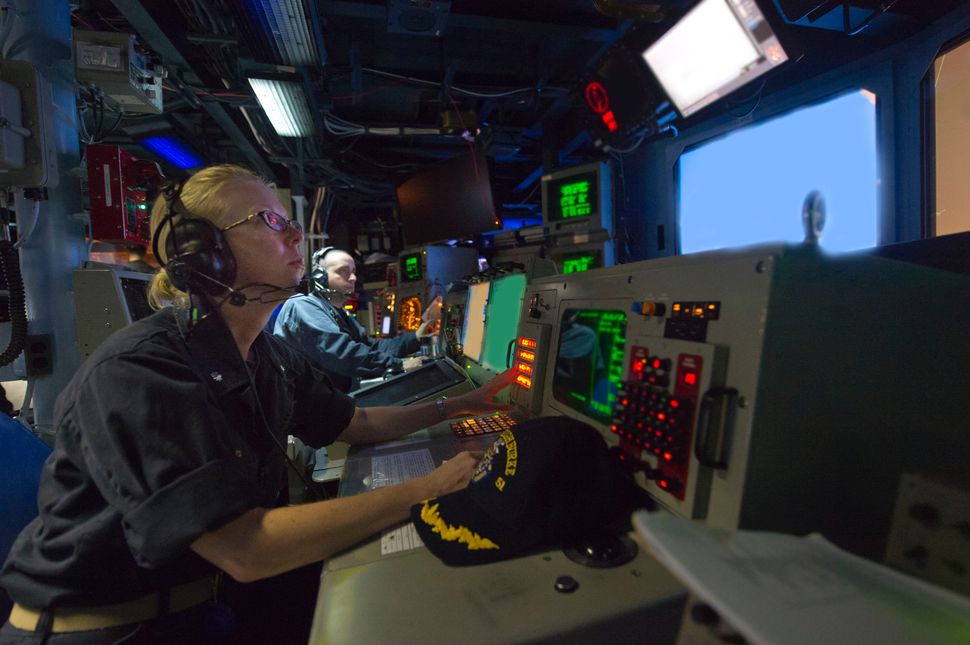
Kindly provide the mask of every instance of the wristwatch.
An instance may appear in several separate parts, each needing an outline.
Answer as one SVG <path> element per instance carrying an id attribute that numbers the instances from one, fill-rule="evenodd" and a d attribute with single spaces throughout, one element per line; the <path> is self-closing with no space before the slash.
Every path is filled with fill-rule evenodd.
<path id="1" fill-rule="evenodd" d="M 447 397 L 443 396 L 439 396 L 435 401 L 435 405 L 439 415 L 439 419 L 443 420 L 447 418 L 445 408 L 445 401 Z"/>

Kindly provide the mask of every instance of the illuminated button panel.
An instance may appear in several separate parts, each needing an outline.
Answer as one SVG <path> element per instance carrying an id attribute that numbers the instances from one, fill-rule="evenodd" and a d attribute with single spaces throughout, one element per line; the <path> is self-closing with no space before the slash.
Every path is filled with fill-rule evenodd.
<path id="1" fill-rule="evenodd" d="M 621 445 L 627 454 L 644 461 L 649 455 L 657 466 L 643 469 L 646 475 L 662 490 L 683 501 L 690 472 L 694 412 L 699 393 L 703 356 L 685 353 L 670 355 L 653 354 L 648 347 L 633 346 L 627 377 L 622 384 L 613 413 L 611 431 L 619 436 Z"/>
<path id="2" fill-rule="evenodd" d="M 533 386 L 533 380 L 535 373 L 536 351 L 538 347 L 538 340 L 524 336 L 519 336 L 516 341 L 515 354 L 515 364 L 516 376 L 515 381 L 518 385 L 527 390 L 531 390 Z"/>
<path id="3" fill-rule="evenodd" d="M 506 413 L 500 412 L 489 416 L 465 419 L 460 421 L 452 422 L 450 426 L 455 436 L 462 438 L 505 431 L 509 429 L 517 423 Z"/>

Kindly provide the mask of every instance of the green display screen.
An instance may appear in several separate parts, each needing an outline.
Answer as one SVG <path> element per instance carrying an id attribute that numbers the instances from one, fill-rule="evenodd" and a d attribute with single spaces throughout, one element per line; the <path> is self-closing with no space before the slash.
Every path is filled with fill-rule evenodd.
<path id="1" fill-rule="evenodd" d="M 601 266 L 601 257 L 599 252 L 593 252 L 589 253 L 580 253 L 564 255 L 562 259 L 562 273 L 566 274 L 584 272 Z"/>
<path id="2" fill-rule="evenodd" d="M 527 280 L 525 274 L 515 274 L 492 281 L 486 311 L 484 348 L 480 361 L 485 368 L 503 372 L 508 366 L 509 343 L 516 338 L 519 322 L 523 295 L 525 291 Z"/>
<path id="3" fill-rule="evenodd" d="M 400 261 L 401 269 L 401 282 L 414 282 L 422 279 L 422 270 L 421 253 L 416 253 L 402 256 Z"/>
<path id="4" fill-rule="evenodd" d="M 570 309 L 565 311 L 560 328 L 558 347 L 553 378 L 553 396 L 558 401 L 598 422 L 609 423 L 621 381 L 626 338 L 627 314 L 620 310 L 600 310 Z"/>
<path id="5" fill-rule="evenodd" d="M 578 174 L 550 181 L 548 188 L 548 202 L 546 206 L 550 211 L 547 215 L 549 221 L 559 221 L 590 217 L 598 213 L 598 174 L 595 170 L 587 173 Z"/>

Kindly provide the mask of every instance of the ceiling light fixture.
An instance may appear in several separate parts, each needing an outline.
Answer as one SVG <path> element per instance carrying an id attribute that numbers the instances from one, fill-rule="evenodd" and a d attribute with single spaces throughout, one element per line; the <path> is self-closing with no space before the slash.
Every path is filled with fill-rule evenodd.
<path id="1" fill-rule="evenodd" d="M 248 79 L 260 105 L 276 131 L 281 137 L 300 137 L 313 135 L 314 130 L 313 121 L 302 84 L 298 82 L 255 78 Z"/>
<path id="2" fill-rule="evenodd" d="M 304 9 L 302 0 L 259 0 L 248 2 L 249 10 L 254 13 L 265 31 L 264 32 L 284 63 L 291 66 L 315 66 L 319 64 L 316 48 L 308 27 L 308 22 Z"/>

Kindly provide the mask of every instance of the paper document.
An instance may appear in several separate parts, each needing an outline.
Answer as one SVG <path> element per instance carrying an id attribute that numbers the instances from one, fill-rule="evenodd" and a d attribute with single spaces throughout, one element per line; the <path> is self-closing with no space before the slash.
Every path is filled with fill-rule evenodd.
<path id="1" fill-rule="evenodd" d="M 418 548 L 425 546 L 412 522 L 398 528 L 382 532 L 381 541 L 381 554 L 382 556 Z"/>
<path id="2" fill-rule="evenodd" d="M 371 463 L 371 479 L 370 488 L 374 489 L 397 484 L 411 479 L 429 474 L 434 468 L 434 462 L 429 449 L 422 449 L 372 457 Z"/>
<path id="3" fill-rule="evenodd" d="M 633 514 L 634 527 L 650 546 L 654 555 L 699 598 L 707 603 L 753 645 L 800 644 L 905 645 L 970 643 L 970 599 L 905 575 L 837 548 L 817 533 L 803 538 L 779 533 L 715 529 L 667 514 L 641 511 Z"/>

